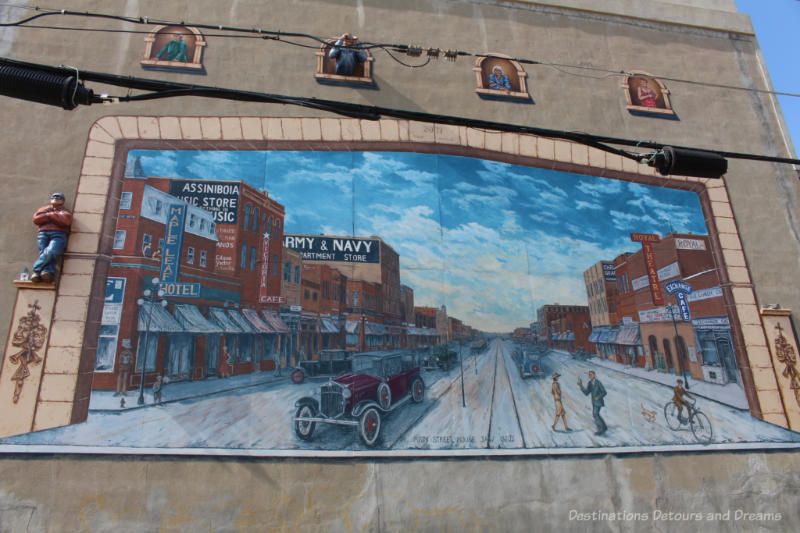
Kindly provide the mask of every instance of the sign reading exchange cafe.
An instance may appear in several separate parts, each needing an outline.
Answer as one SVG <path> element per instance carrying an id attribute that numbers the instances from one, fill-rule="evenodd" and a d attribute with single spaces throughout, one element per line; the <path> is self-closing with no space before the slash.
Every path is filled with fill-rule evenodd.
<path id="1" fill-rule="evenodd" d="M 350 237 L 335 237 L 285 234 L 284 239 L 284 247 L 301 253 L 303 261 L 333 261 L 357 263 L 378 263 L 380 259 L 379 241 L 375 239 L 365 239 Z"/>

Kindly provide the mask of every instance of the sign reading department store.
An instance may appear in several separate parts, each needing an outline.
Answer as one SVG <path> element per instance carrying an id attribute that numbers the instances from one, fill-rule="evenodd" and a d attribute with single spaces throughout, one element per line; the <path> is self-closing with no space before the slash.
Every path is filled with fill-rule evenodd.
<path id="1" fill-rule="evenodd" d="M 148 148 L 124 152 L 127 168 L 113 175 L 114 187 L 132 200 L 129 208 L 105 212 L 108 227 L 117 229 L 116 248 L 101 251 L 111 259 L 88 299 L 100 329 L 81 349 L 94 359 L 87 417 L 59 428 L 3 435 L 2 450 L 333 456 L 538 454 L 797 446 L 800 434 L 759 419 L 749 406 L 748 355 L 740 335 L 736 306 L 726 305 L 728 283 L 713 266 L 720 254 L 706 224 L 709 208 L 697 190 L 665 181 L 636 182 L 623 173 L 609 178 L 470 157 L 407 151 L 343 151 L 335 142 L 326 150 L 228 150 L 174 150 L 168 141 L 151 140 Z M 610 324 L 592 324 L 584 272 L 602 264 L 606 300 L 617 309 Z M 694 289 L 683 317 L 667 310 L 675 300 L 663 285 L 688 280 Z M 692 416 L 681 421 L 673 399 L 679 376 L 697 400 Z M 13 339 L 24 339 L 36 316 L 11 325 Z M 569 318 L 544 320 L 546 306 L 562 308 Z M 38 389 L 23 385 L 20 402 Z M 630 235 L 648 236 L 646 249 Z M 602 384 L 602 406 L 592 403 Z M 152 294 L 158 277 L 165 291 Z"/>
<path id="2" fill-rule="evenodd" d="M 307 261 L 325 261 L 363 263 L 378 263 L 380 259 L 380 245 L 378 240 L 372 239 L 345 238 L 305 235 L 294 235 L 286 234 L 284 238 L 284 247 L 301 253 L 303 259 Z"/>

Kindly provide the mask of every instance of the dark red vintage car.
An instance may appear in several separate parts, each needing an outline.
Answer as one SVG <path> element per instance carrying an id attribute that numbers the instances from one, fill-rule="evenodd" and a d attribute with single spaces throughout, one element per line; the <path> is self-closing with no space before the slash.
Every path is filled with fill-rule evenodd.
<path id="1" fill-rule="evenodd" d="M 332 379 L 320 388 L 318 394 L 301 398 L 295 403 L 296 411 L 294 426 L 297 436 L 304 440 L 311 440 L 317 423 L 322 423 L 356 427 L 362 440 L 368 446 L 373 446 L 378 441 L 383 416 L 393 411 L 408 401 L 421 402 L 424 397 L 425 386 L 420 374 L 420 370 L 416 355 L 408 352 L 376 352 L 355 355 L 352 361 L 352 371 Z"/>

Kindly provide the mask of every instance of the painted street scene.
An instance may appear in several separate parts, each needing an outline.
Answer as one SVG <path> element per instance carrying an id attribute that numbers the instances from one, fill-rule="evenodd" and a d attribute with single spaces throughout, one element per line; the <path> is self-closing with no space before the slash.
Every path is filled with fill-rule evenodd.
<path id="1" fill-rule="evenodd" d="M 751 410 L 752 384 L 741 370 L 746 361 L 737 318 L 727 313 L 727 287 L 698 193 L 457 156 L 379 152 L 214 151 L 136 150 L 129 152 L 120 195 L 98 335 L 88 419 L 78 424 L 0 439 L 4 449 L 44 446 L 76 451 L 137 449 L 152 453 L 253 453 L 258 455 L 389 450 L 419 453 L 485 453 L 669 449 L 774 445 L 800 442 L 800 435 L 758 419 Z"/>
<path id="2" fill-rule="evenodd" d="M 698 395 L 696 406 L 707 416 L 708 428 L 696 428 L 693 433 L 690 423 L 680 423 L 673 429 L 668 424 L 663 407 L 671 402 L 674 388 L 574 358 L 560 350 L 553 350 L 541 360 L 543 376 L 524 379 L 513 356 L 516 344 L 499 338 L 491 341 L 483 352 L 473 354 L 463 347 L 463 396 L 460 365 L 422 372 L 426 387 L 422 402 L 409 401 L 382 418 L 376 449 L 411 450 L 529 449 L 649 446 L 656 442 L 666 445 L 682 445 L 800 441 L 800 435 L 751 417 L 747 412 Z M 270 375 L 257 382 L 242 380 L 238 389 L 215 392 L 212 386 L 194 398 L 176 399 L 186 391 L 165 389 L 162 405 L 130 410 L 96 409 L 85 423 L 4 440 L 4 442 L 43 445 L 66 443 L 70 446 L 187 449 L 198 447 L 239 450 L 370 450 L 360 436 L 358 427 L 317 424 L 309 440 L 298 438 L 293 422 L 295 402 L 324 385 L 326 380 L 313 379 L 297 385 L 288 378 Z M 591 400 L 579 390 L 577 379 L 588 380 L 588 371 L 595 371 L 607 390 L 601 416 L 609 427 L 605 433 L 597 436 Z M 554 409 L 551 374 L 559 372 L 567 431 L 560 421 L 553 431 Z"/>

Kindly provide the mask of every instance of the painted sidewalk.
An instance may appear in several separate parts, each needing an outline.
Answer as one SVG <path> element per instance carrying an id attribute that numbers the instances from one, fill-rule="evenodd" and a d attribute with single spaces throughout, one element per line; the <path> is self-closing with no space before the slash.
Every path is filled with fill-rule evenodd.
<path id="1" fill-rule="evenodd" d="M 276 376 L 273 371 L 265 371 L 239 375 L 225 378 L 207 378 L 201 381 L 183 381 L 172 383 L 168 382 L 162 386 L 162 403 L 169 403 L 194 398 L 205 397 L 214 394 L 263 385 L 267 385 L 280 381 L 289 382 L 289 375 L 292 369 L 283 369 L 281 376 Z M 92 391 L 91 395 L 89 412 L 119 411 L 154 406 L 152 385 L 144 388 L 144 405 L 137 404 L 140 392 L 138 388 L 129 389 L 126 396 L 115 396 L 113 391 Z M 125 405 L 121 407 L 121 401 L 124 397 Z"/>

